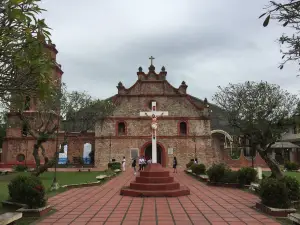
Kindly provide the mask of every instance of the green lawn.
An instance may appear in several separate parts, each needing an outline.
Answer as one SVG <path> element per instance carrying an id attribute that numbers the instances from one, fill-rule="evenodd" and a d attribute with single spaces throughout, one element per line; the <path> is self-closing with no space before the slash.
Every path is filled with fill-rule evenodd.
<path id="1" fill-rule="evenodd" d="M 95 176 L 97 176 L 104 173 L 105 172 L 57 172 L 57 179 L 59 184 L 62 185 L 71 184 L 75 184 L 87 182 L 93 182 L 97 181 Z M 27 172 L 21 172 L 19 173 L 14 173 L 7 175 L 1 175 L 0 178 L 0 201 L 5 200 L 8 198 L 8 191 L 7 186 L 11 179 L 16 176 L 19 175 L 24 175 L 28 176 L 31 174 Z M 48 191 L 51 186 L 53 180 L 54 174 L 54 172 L 44 172 L 40 177 L 45 187 Z M 48 194 L 52 194 L 50 193 L 48 192 Z"/>
<path id="2" fill-rule="evenodd" d="M 298 172 L 284 172 L 284 175 L 294 177 L 300 182 L 300 173 Z M 263 172 L 263 174 L 267 175 L 265 176 L 270 176 L 271 174 L 271 172 L 267 171 L 269 172 Z"/>
<path id="3" fill-rule="evenodd" d="M 104 172 L 57 172 L 57 179 L 59 184 L 62 185 L 71 184 L 75 184 L 89 182 L 93 182 L 97 181 L 96 176 L 106 173 Z M 8 175 L 0 175 L 0 201 L 7 200 L 8 198 L 8 190 L 7 186 L 11 179 L 18 175 L 24 175 L 28 176 L 32 175 L 28 172 L 20 172 L 18 173 L 12 173 Z M 50 188 L 53 180 L 54 174 L 54 172 L 44 172 L 40 177 L 47 191 L 47 194 L 49 197 L 61 192 L 65 190 L 66 189 L 61 189 L 56 192 L 50 192 Z M 16 225 L 21 225 L 30 224 L 37 220 L 37 218 L 22 218 L 21 220 L 17 221 Z M 3 207 L 2 209 L 2 205 L 0 202 L 0 214 L 6 212 L 6 211 Z"/>

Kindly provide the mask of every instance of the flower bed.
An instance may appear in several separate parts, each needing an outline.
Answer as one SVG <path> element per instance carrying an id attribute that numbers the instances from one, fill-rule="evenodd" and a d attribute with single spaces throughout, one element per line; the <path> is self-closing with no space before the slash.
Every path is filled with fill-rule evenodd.
<path id="1" fill-rule="evenodd" d="M 36 216 L 36 217 L 41 216 L 51 210 L 51 206 L 47 204 L 47 199 L 45 193 L 45 188 L 41 181 L 38 177 L 32 176 L 17 176 L 8 184 L 9 196 L 10 200 L 2 202 L 3 206 L 7 206 L 11 208 L 14 207 L 22 207 L 22 212 L 24 217 Z"/>
<path id="2" fill-rule="evenodd" d="M 257 209 L 271 216 L 278 217 L 287 217 L 288 215 L 288 214 L 296 212 L 296 209 L 292 208 L 283 209 L 279 208 L 275 208 L 269 207 L 261 203 L 256 203 L 256 209 Z"/>
<path id="3" fill-rule="evenodd" d="M 252 168 L 242 168 L 238 171 L 233 171 L 230 169 L 224 164 L 215 164 L 210 167 L 207 171 L 207 175 L 205 175 L 205 166 L 203 165 L 187 164 L 187 167 L 190 166 L 185 172 L 210 185 L 226 187 L 237 188 L 246 187 L 250 187 L 250 183 L 256 180 L 257 172 Z"/>
<path id="4" fill-rule="evenodd" d="M 22 213 L 24 217 L 41 217 L 45 215 L 52 210 L 52 206 L 51 205 L 47 205 L 47 206 L 39 208 L 33 209 L 28 208 L 24 207 L 26 208 L 21 208 L 16 211 Z"/>

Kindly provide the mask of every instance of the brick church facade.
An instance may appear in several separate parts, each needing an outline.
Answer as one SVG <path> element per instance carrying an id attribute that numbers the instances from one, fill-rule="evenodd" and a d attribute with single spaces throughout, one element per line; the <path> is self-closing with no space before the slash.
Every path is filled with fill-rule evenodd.
<path id="1" fill-rule="evenodd" d="M 186 163 L 194 158 L 208 166 L 215 162 L 225 162 L 233 166 L 251 166 L 251 160 L 242 154 L 239 160 L 231 160 L 228 150 L 224 144 L 224 137 L 229 135 L 230 130 L 222 118 L 222 113 L 218 107 L 208 103 L 206 99 L 202 100 L 187 94 L 187 85 L 183 80 L 179 87 L 174 87 L 168 82 L 166 70 L 163 66 L 158 73 L 152 62 L 146 73 L 140 66 L 137 73 L 137 79 L 133 86 L 126 88 L 120 81 L 117 86 L 117 93 L 111 98 L 117 107 L 112 116 L 108 117 L 100 124 L 96 124 L 94 130 L 83 134 L 75 133 L 68 133 L 68 160 L 72 163 L 75 158 L 82 157 L 85 143 L 91 144 L 95 154 L 94 166 L 100 168 L 107 167 L 107 163 L 113 159 L 120 162 L 124 155 L 127 160 L 127 166 L 131 165 L 131 159 L 141 155 L 151 157 L 151 117 L 140 117 L 140 111 L 151 111 L 151 105 L 154 100 L 157 106 L 157 111 L 168 111 L 168 116 L 163 116 L 158 118 L 157 144 L 158 160 L 165 167 L 171 166 L 173 157 L 177 157 L 179 166 L 185 167 Z M 34 159 L 32 155 L 33 147 L 36 140 L 30 136 L 23 136 L 22 127 L 12 127 L 8 126 L 5 140 L 2 147 L 2 153 L 0 167 L 10 167 L 16 164 L 25 164 L 29 166 L 35 166 Z M 64 130 L 59 130 L 55 138 L 49 139 L 44 145 L 48 157 L 53 156 L 58 147 L 64 142 L 65 134 Z M 60 81 L 63 73 L 60 64 L 53 69 L 53 76 Z M 53 44 L 49 44 L 48 48 L 55 59 L 58 52 Z M 34 99 L 30 99 L 30 106 L 27 110 L 28 113 L 35 113 Z M 256 165 L 265 165 L 262 159 L 257 155 L 254 160 Z M 8 114 L 8 121 L 16 120 L 16 116 L 12 112 Z"/>
<path id="2" fill-rule="evenodd" d="M 137 75 L 137 80 L 131 87 L 127 88 L 120 82 L 117 87 L 118 93 L 112 98 L 117 106 L 113 116 L 107 118 L 101 126 L 97 125 L 95 131 L 95 166 L 102 166 L 108 162 L 111 158 L 115 158 L 119 162 L 124 155 L 128 159 L 142 155 L 147 157 L 151 157 L 151 118 L 147 117 L 140 117 L 140 111 L 151 111 L 151 103 L 155 100 L 157 107 L 157 111 L 168 111 L 169 116 L 163 116 L 158 118 L 158 129 L 157 133 L 158 151 L 158 161 L 164 166 L 171 166 L 173 157 L 177 157 L 179 165 L 184 165 L 191 159 L 197 157 L 201 163 L 209 165 L 220 160 L 217 151 L 211 147 L 211 133 L 209 110 L 208 105 L 193 100 L 191 96 L 187 94 L 187 86 L 184 80 L 178 88 L 173 87 L 167 80 L 167 73 L 163 67 L 159 73 L 155 73 L 155 68 L 152 64 L 147 73 L 143 72 L 141 66 Z"/>

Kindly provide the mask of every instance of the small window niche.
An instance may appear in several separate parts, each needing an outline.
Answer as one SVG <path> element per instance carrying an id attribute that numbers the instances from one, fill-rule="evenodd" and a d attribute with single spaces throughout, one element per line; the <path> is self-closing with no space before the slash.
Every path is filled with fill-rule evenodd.
<path id="1" fill-rule="evenodd" d="M 126 135 L 126 126 L 125 122 L 118 122 L 118 134 L 119 136 Z"/>
<path id="2" fill-rule="evenodd" d="M 181 123 L 180 121 L 179 127 L 180 131 L 179 132 L 180 135 L 187 135 L 187 123 L 183 121 Z"/>

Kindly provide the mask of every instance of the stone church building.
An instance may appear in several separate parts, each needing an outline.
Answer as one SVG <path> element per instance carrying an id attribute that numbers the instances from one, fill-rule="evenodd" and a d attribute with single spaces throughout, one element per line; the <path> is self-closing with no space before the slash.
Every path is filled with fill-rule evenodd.
<path id="1" fill-rule="evenodd" d="M 167 72 L 163 66 L 160 72 L 155 72 L 155 67 L 151 64 L 147 73 L 143 72 L 141 66 L 137 75 L 137 80 L 132 86 L 127 88 L 120 82 L 117 87 L 118 93 L 112 98 L 117 106 L 113 115 L 105 120 L 103 126 L 96 126 L 95 133 L 95 164 L 98 165 L 106 164 L 112 157 L 119 161 L 125 156 L 128 159 L 141 155 L 151 157 L 152 150 L 151 131 L 151 117 L 140 117 L 140 111 L 151 111 L 152 101 L 156 102 L 157 111 L 167 111 L 169 116 L 163 116 L 158 118 L 157 144 L 158 160 L 163 166 L 171 165 L 173 157 L 176 156 L 180 165 L 184 165 L 191 159 L 197 157 L 202 163 L 209 164 L 219 161 L 219 156 L 216 150 L 212 148 L 210 117 L 209 116 L 209 105 L 199 101 L 195 101 L 193 97 L 187 94 L 187 86 L 184 80 L 178 88 L 171 85 L 167 80 Z M 112 133 L 112 140 L 109 138 Z M 111 148 L 109 147 L 111 141 Z"/>
<path id="2" fill-rule="evenodd" d="M 184 80 L 179 87 L 175 87 L 167 81 L 167 70 L 163 66 L 158 73 L 151 60 L 151 66 L 144 72 L 142 68 L 138 68 L 136 82 L 130 87 L 125 87 L 120 81 L 117 86 L 117 93 L 111 98 L 117 107 L 112 116 L 106 118 L 103 123 L 95 125 L 94 130 L 83 134 L 73 133 L 68 133 L 68 159 L 72 164 L 77 157 L 82 157 L 85 144 L 90 143 L 95 153 L 95 167 L 107 167 L 107 163 L 113 159 L 120 162 L 124 155 L 127 160 L 127 166 L 131 166 L 131 159 L 140 156 L 151 157 L 152 152 L 151 131 L 151 117 L 140 117 L 140 112 L 151 111 L 151 103 L 156 101 L 157 111 L 168 111 L 168 116 L 158 117 L 157 144 L 158 162 L 166 167 L 171 166 L 173 157 L 177 157 L 179 166 L 185 167 L 185 164 L 194 158 L 208 166 L 215 162 L 224 162 L 237 167 L 251 165 L 251 160 L 243 153 L 237 161 L 229 157 L 229 150 L 226 146 L 226 140 L 231 138 L 230 134 L 231 130 L 222 116 L 222 110 L 213 104 L 208 103 L 206 99 L 201 100 L 188 94 L 188 87 Z M 10 167 L 16 164 L 25 164 L 30 167 L 35 165 L 32 154 L 35 138 L 24 134 L 22 127 L 7 127 L 7 134 L 3 145 L 0 168 Z M 56 138 L 48 140 L 44 145 L 47 156 L 52 157 L 57 149 L 56 148 L 64 142 L 64 130 L 59 130 Z M 59 82 L 63 73 L 58 63 L 53 70 L 54 76 L 59 77 Z M 28 113 L 35 113 L 34 101 L 29 98 Z M 55 45 L 48 46 L 55 60 L 57 52 Z M 264 165 L 263 161 L 257 154 L 254 160 L 256 165 Z M 15 119 L 14 113 L 8 113 L 8 121 Z"/>

